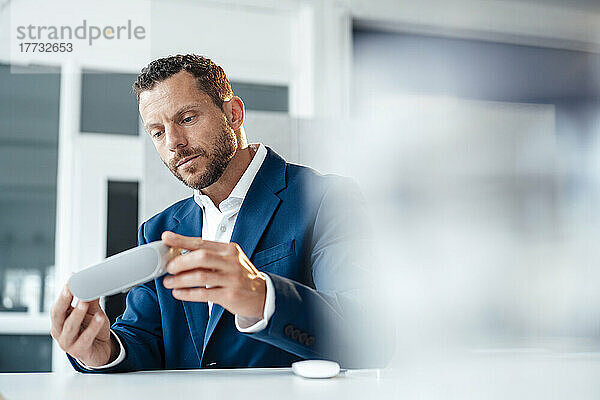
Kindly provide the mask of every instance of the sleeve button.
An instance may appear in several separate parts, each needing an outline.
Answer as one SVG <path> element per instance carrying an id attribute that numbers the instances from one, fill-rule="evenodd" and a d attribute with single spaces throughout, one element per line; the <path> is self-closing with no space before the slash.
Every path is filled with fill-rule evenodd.
<path id="1" fill-rule="evenodd" d="M 292 333 L 293 333 L 294 329 L 293 325 L 289 324 L 284 327 L 284 334 L 289 337 L 291 337 Z"/>
<path id="2" fill-rule="evenodd" d="M 305 344 L 306 340 L 307 340 L 308 334 L 305 332 L 304 332 L 299 335 L 298 340 L 301 344 Z"/>

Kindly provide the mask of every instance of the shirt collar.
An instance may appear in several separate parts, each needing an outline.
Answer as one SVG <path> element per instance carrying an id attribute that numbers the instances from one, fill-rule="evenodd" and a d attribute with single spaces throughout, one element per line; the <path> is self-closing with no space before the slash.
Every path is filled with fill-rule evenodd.
<path id="1" fill-rule="evenodd" d="M 256 150 L 256 151 L 250 163 L 230 194 L 227 199 L 223 200 L 222 205 L 235 203 L 241 205 L 251 185 L 266 157 L 267 153 L 266 147 L 261 143 L 256 144 L 250 144 L 249 146 Z M 207 207 L 215 207 L 210 198 L 202 193 L 198 190 L 194 190 L 194 200 L 203 210 Z"/>

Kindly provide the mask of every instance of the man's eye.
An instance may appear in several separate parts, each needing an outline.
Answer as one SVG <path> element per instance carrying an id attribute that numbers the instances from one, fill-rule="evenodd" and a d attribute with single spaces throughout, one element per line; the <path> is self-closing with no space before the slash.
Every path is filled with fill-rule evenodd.
<path id="1" fill-rule="evenodd" d="M 190 116 L 185 118 L 181 121 L 184 123 L 188 123 L 191 122 L 194 118 L 193 116 Z"/>
<path id="2" fill-rule="evenodd" d="M 152 135 L 153 138 L 158 138 L 162 135 L 162 131 L 156 131 L 158 132 L 154 132 Z"/>

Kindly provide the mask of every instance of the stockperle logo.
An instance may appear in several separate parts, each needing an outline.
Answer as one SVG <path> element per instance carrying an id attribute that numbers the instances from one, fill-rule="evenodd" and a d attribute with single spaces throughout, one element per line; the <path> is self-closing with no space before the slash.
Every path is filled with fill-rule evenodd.
<path id="1" fill-rule="evenodd" d="M 64 25 L 59 26 L 53 25 L 21 25 L 16 27 L 16 36 L 17 40 L 28 42 L 35 42 L 56 41 L 72 43 L 75 40 L 85 41 L 88 46 L 92 46 L 96 41 L 101 40 L 111 41 L 114 40 L 142 40 L 146 39 L 146 28 L 141 25 L 135 25 L 132 20 L 127 20 L 127 24 L 117 25 L 106 25 L 102 26 L 89 24 L 87 20 L 83 19 L 82 23 L 76 26 Z"/>

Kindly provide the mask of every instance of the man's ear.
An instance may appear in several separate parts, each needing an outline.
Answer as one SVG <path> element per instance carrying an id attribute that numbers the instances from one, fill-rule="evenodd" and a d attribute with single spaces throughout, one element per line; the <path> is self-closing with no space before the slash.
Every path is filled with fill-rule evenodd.
<path id="1" fill-rule="evenodd" d="M 245 117 L 245 107 L 243 102 L 240 97 L 235 96 L 227 101 L 223 102 L 223 110 L 230 124 L 234 130 L 239 129 L 242 125 L 244 121 Z"/>

